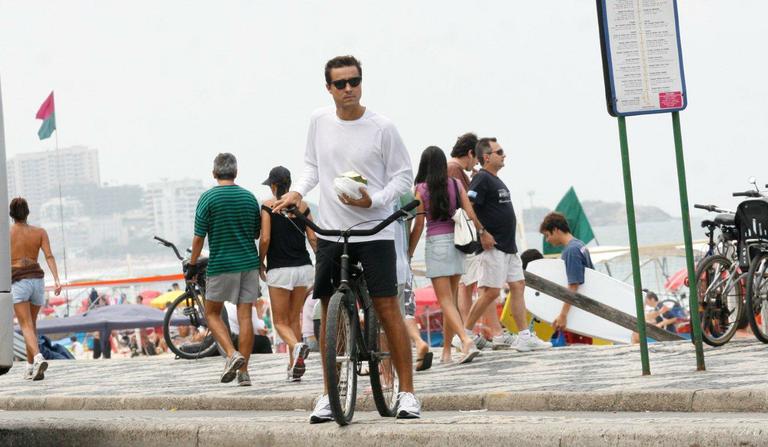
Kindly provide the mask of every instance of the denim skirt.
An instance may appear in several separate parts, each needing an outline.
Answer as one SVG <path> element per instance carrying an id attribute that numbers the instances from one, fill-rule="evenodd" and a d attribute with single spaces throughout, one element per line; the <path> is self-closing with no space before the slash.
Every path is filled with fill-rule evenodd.
<path id="1" fill-rule="evenodd" d="M 464 264 L 465 254 L 454 247 L 454 233 L 426 237 L 425 257 L 426 269 L 426 277 L 431 278 L 458 275 L 465 274 L 465 269 Z"/>

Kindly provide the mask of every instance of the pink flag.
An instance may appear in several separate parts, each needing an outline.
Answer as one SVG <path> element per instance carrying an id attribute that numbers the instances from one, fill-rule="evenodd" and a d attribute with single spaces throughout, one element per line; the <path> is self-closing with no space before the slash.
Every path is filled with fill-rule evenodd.
<path id="1" fill-rule="evenodd" d="M 47 120 L 54 112 L 54 95 L 53 90 L 48 97 L 43 103 L 40 107 L 36 115 L 36 119 Z"/>

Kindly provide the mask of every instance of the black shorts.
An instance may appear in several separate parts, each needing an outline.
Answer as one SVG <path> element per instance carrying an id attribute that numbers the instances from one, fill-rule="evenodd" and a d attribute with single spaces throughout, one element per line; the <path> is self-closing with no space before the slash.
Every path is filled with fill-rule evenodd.
<path id="1" fill-rule="evenodd" d="M 373 241 L 351 243 L 347 246 L 350 257 L 350 266 L 361 262 L 369 293 L 372 298 L 383 297 L 397 297 L 396 251 L 393 240 L 377 240 Z M 316 255 L 316 266 L 314 288 L 314 298 L 326 298 L 331 296 L 340 281 L 340 266 L 343 244 L 324 240 L 318 239 L 318 249 Z"/>

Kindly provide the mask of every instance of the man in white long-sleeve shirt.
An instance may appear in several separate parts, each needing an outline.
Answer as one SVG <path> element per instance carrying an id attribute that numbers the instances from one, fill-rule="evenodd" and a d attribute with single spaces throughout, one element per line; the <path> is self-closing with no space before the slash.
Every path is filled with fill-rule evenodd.
<path id="1" fill-rule="evenodd" d="M 327 62 L 325 69 L 326 87 L 336 106 L 318 110 L 312 114 L 308 134 L 303 175 L 293 190 L 276 203 L 274 212 L 298 203 L 314 186 L 319 186 L 320 196 L 317 223 L 321 228 L 346 229 L 354 225 L 356 230 L 371 228 L 391 214 L 393 202 L 410 190 L 413 180 L 410 157 L 394 125 L 390 120 L 367 109 L 360 104 L 362 89 L 362 70 L 359 62 L 353 56 L 339 56 Z M 420 404 L 413 394 L 412 363 L 409 340 L 397 297 L 396 255 L 394 243 L 394 227 L 390 226 L 374 236 L 350 238 L 349 252 L 352 263 L 361 262 L 369 292 L 388 339 L 393 362 L 399 377 L 398 418 L 420 418 Z M 337 239 L 318 235 L 314 296 L 322 301 L 323 307 L 320 345 L 323 351 L 327 305 L 340 276 L 339 265 L 342 245 Z M 347 171 L 353 171 L 367 178 L 367 186 L 360 190 L 362 197 L 357 200 L 346 195 L 336 196 L 333 183 L 334 178 Z M 331 421 L 332 416 L 327 393 L 319 399 L 310 419 L 311 423 Z"/>

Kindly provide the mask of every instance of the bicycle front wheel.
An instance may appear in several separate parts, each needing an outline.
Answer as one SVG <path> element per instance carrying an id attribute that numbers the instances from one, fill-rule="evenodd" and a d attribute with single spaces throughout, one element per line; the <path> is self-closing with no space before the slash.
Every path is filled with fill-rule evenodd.
<path id="1" fill-rule="evenodd" d="M 768 278 L 766 278 L 768 267 L 768 253 L 760 253 L 754 257 L 750 265 L 747 281 L 746 309 L 749 324 L 756 338 L 764 343 L 768 343 Z"/>
<path id="2" fill-rule="evenodd" d="M 698 299 L 703 341 L 711 346 L 722 346 L 730 340 L 737 330 L 743 311 L 744 290 L 741 282 L 732 277 L 731 267 L 734 261 L 721 255 L 713 255 L 702 260 L 697 267 L 696 274 Z"/>
<path id="3" fill-rule="evenodd" d="M 219 349 L 207 324 L 202 298 L 186 292 L 173 301 L 166 311 L 163 325 L 164 339 L 170 351 L 180 358 L 192 360 L 210 356 Z"/>
<path id="4" fill-rule="evenodd" d="M 349 424 L 353 418 L 356 400 L 357 384 L 356 367 L 357 363 L 356 332 L 357 325 L 353 323 L 353 318 L 357 318 L 357 314 L 350 309 L 345 302 L 345 297 L 343 293 L 337 291 L 330 299 L 327 312 L 325 341 L 324 366 L 329 400 L 334 420 L 341 426 Z"/>
<path id="5" fill-rule="evenodd" d="M 380 415 L 384 417 L 394 417 L 397 410 L 397 395 L 399 391 L 399 379 L 391 358 L 388 340 L 380 324 L 374 309 L 370 307 L 365 313 L 365 327 L 366 339 L 371 355 L 369 366 L 372 394 L 376 408 Z"/>

